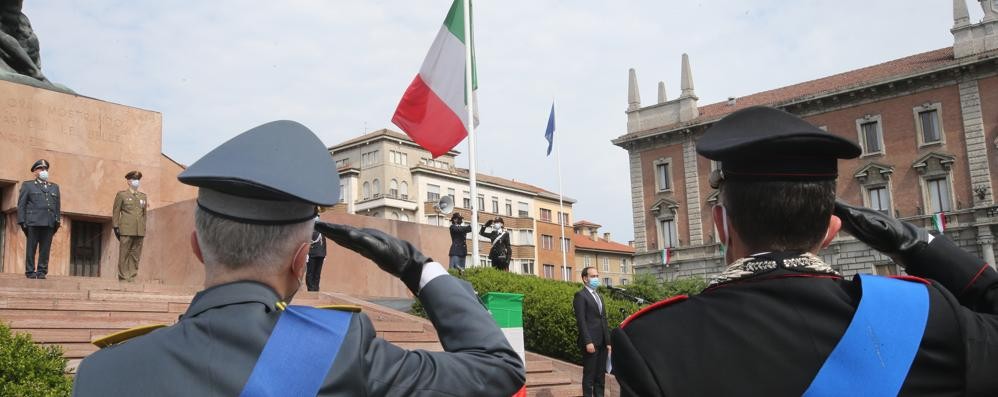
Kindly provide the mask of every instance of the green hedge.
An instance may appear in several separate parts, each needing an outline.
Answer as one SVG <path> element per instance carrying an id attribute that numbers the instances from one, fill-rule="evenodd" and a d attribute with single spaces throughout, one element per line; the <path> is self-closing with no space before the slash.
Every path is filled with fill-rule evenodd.
<path id="1" fill-rule="evenodd" d="M 480 295 L 489 292 L 507 292 L 524 294 L 524 315 L 525 348 L 529 351 L 579 364 L 581 363 L 581 352 L 577 344 L 578 334 L 572 304 L 575 293 L 582 288 L 581 283 L 557 281 L 495 270 L 491 268 L 473 268 L 465 271 L 464 275 L 460 277 L 470 282 Z M 628 300 L 620 299 L 601 286 L 600 291 L 606 305 L 609 325 L 613 329 L 629 315 L 638 310 L 638 305 Z M 413 306 L 413 313 L 425 317 L 425 312 L 417 299 Z"/>
<path id="2" fill-rule="evenodd" d="M 67 361 L 62 355 L 61 347 L 55 346 L 39 346 L 33 343 L 30 335 L 22 333 L 15 335 L 6 324 L 0 323 L 0 397 L 29 396 L 53 397 L 58 396 L 70 396 L 72 387 L 72 380 L 64 373 Z"/>

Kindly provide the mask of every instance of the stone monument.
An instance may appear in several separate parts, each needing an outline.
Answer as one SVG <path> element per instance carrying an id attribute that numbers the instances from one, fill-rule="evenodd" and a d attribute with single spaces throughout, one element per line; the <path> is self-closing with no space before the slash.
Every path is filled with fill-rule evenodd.
<path id="1" fill-rule="evenodd" d="M 74 92 L 66 87 L 49 81 L 41 72 L 39 42 L 26 15 L 22 11 L 23 0 L 0 0 L 0 79 L 52 90 L 69 93 Z"/>

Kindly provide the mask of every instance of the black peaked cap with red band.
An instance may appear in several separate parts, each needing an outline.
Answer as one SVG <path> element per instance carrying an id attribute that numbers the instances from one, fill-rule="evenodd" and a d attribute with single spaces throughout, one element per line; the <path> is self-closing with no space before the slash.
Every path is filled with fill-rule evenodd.
<path id="1" fill-rule="evenodd" d="M 734 112 L 715 123 L 697 142 L 696 147 L 699 154 L 709 159 L 721 162 L 721 179 L 728 180 L 758 181 L 835 180 L 838 174 L 837 160 L 857 158 L 862 150 L 856 143 L 822 130 L 794 115 L 771 107 L 755 106 Z"/>

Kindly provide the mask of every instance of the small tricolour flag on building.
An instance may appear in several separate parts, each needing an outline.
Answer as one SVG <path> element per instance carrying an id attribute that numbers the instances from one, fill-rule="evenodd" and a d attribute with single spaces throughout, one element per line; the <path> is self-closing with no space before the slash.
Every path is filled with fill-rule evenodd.
<path id="1" fill-rule="evenodd" d="M 672 248 L 664 248 L 662 251 L 662 262 L 664 266 L 669 266 L 672 254 L 671 249 Z"/>
<path id="2" fill-rule="evenodd" d="M 932 215 L 932 220 L 933 224 L 937 231 L 941 233 L 945 232 L 946 224 L 946 219 L 944 213 L 940 212 Z"/>
<path id="3" fill-rule="evenodd" d="M 447 153 L 467 136 L 468 100 L 466 91 L 466 46 L 471 46 L 471 60 L 472 102 L 474 102 L 477 85 L 477 76 L 474 59 L 473 34 L 466 34 L 464 5 L 466 0 L 455 0 L 417 75 L 403 95 L 391 121 L 404 131 L 418 144 L 436 157 Z M 477 106 L 474 106 L 474 123 L 478 123 Z M 469 22 L 467 32 L 473 32 Z M 469 11 L 467 15 L 471 16 L 469 0 Z"/>

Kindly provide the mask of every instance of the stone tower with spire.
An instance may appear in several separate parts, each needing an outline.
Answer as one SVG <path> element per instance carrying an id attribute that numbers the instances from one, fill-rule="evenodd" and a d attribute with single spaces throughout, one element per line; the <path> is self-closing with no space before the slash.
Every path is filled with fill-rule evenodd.
<path id="1" fill-rule="evenodd" d="M 666 98 L 665 82 L 659 82 L 657 103 L 642 108 L 640 98 L 636 73 L 633 68 L 629 70 L 628 91 L 628 106 L 626 112 L 628 118 L 627 129 L 629 133 L 644 130 L 667 126 L 692 120 L 699 116 L 697 102 L 698 98 L 695 94 L 691 69 L 688 55 L 683 53 L 681 69 L 681 93 L 679 97 L 671 101 Z"/>

